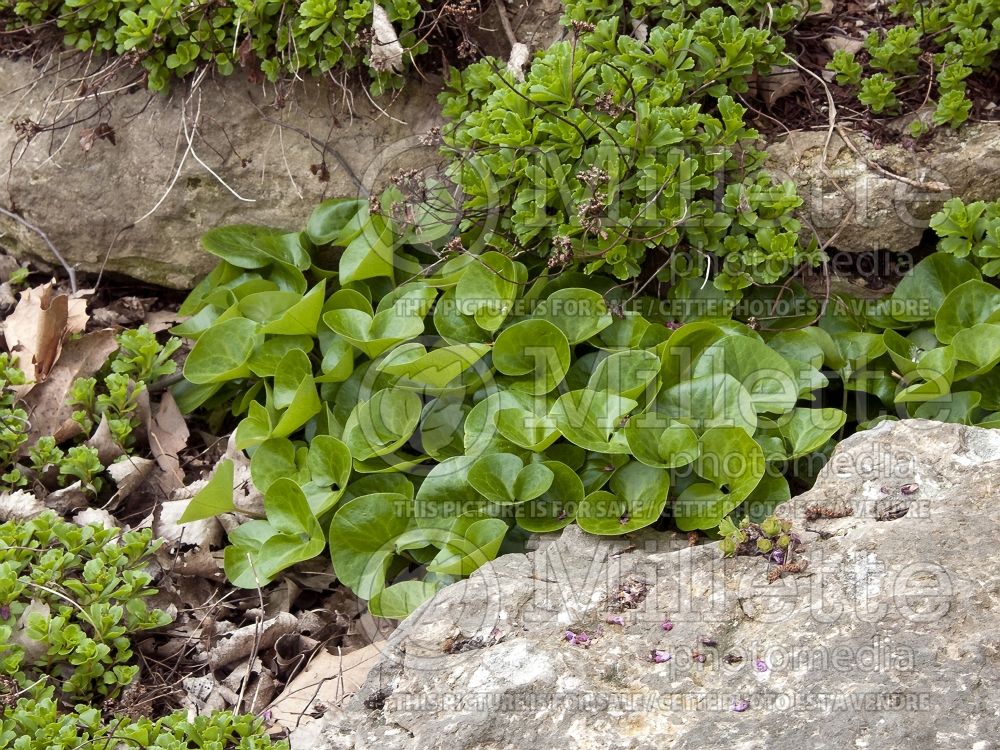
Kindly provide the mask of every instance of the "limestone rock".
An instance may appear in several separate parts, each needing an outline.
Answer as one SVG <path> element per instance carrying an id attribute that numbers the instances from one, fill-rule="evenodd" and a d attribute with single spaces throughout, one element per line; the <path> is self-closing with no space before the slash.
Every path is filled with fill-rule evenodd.
<path id="1" fill-rule="evenodd" d="M 0 60 L 0 205 L 15 209 L 45 232 L 64 256 L 82 270 L 121 273 L 142 280 L 176 288 L 190 287 L 215 261 L 198 247 L 201 233 L 226 223 L 252 223 L 299 229 L 317 202 L 330 197 L 365 195 L 367 189 L 382 188 L 394 172 L 436 160 L 435 149 L 421 145 L 420 137 L 441 120 L 436 97 L 441 81 L 411 81 L 401 93 L 385 96 L 374 106 L 361 88 L 341 89 L 325 80 L 307 79 L 288 91 L 276 92 L 273 86 L 251 83 L 243 73 L 202 81 L 192 93 L 190 85 L 176 84 L 168 97 L 148 92 L 141 84 L 116 94 L 81 95 L 73 78 L 86 72 L 60 57 L 61 72 L 37 70 L 26 61 Z M 5 217 L 0 217 L 0 244 L 18 256 L 29 255 L 51 267 L 57 265 L 37 235 Z M 65 126 L 36 133 L 28 142 L 24 137 L 33 124 Z M 186 118 L 194 149 L 190 154 L 182 123 Z M 113 82 L 103 84 L 107 92 L 117 87 Z"/>
<path id="2" fill-rule="evenodd" d="M 502 557 L 467 580 L 444 589 L 397 629 L 361 691 L 345 709 L 327 715 L 309 748 L 398 749 L 448 748 L 750 748 L 996 748 L 1000 733 L 996 699 L 1000 685 L 1000 570 L 994 553 L 1000 541 L 1000 432 L 912 420 L 882 425 L 844 440 L 812 490 L 782 507 L 781 513 L 795 520 L 808 568 L 768 584 L 773 564 L 760 557 L 721 558 L 716 544 L 688 548 L 671 534 L 642 534 L 623 540 L 590 537 L 573 526 L 529 554 Z M 855 513 L 843 518 L 805 521 L 805 507 L 847 502 Z M 570 643 L 565 631 L 588 634 L 587 644 Z M 671 656 L 667 662 L 653 663 L 653 649 Z"/>
<path id="3" fill-rule="evenodd" d="M 797 131 L 768 145 L 766 167 L 775 177 L 794 181 L 803 200 L 802 217 L 815 231 L 822 243 L 833 237 L 830 251 L 855 252 L 882 250 L 905 252 L 919 245 L 930 216 L 951 196 L 968 200 L 994 200 L 1000 197 L 1000 123 L 970 124 L 957 131 L 939 129 L 926 144 L 908 148 L 900 143 L 878 147 L 860 133 L 848 131 L 848 137 L 860 156 L 834 131 L 827 149 L 826 174 L 822 167 L 827 130 Z M 812 231 L 805 225 L 803 236 L 812 239 Z M 905 178 L 901 181 L 885 172 Z"/>

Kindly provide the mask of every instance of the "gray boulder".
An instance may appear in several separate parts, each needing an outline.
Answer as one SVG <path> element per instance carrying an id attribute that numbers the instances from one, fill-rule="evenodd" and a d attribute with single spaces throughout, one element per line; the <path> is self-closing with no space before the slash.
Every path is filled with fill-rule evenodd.
<path id="1" fill-rule="evenodd" d="M 878 145 L 861 133 L 844 131 L 852 145 L 848 145 L 837 131 L 832 134 L 827 147 L 827 131 L 796 131 L 767 145 L 767 169 L 778 178 L 793 180 L 804 203 L 801 213 L 806 239 L 815 235 L 838 251 L 851 253 L 882 250 L 903 253 L 919 246 L 930 217 L 952 196 L 970 200 L 994 200 L 1000 197 L 1000 123 L 969 124 L 958 131 L 938 129 L 926 143 L 906 145 L 902 143 Z"/>
<path id="2" fill-rule="evenodd" d="M 717 544 L 690 547 L 668 534 L 643 534 L 622 540 L 591 537 L 572 527 L 529 554 L 504 557 L 439 593 L 397 629 L 361 691 L 343 710 L 330 711 L 309 734 L 292 734 L 292 748 L 378 750 L 549 748 L 961 748 L 987 750 L 1000 742 L 997 696 L 1000 689 L 1000 571 L 995 552 L 1000 541 L 1000 432 L 912 420 L 886 424 L 844 440 L 812 490 L 779 509 L 799 530 L 806 567 L 775 580 L 775 565 L 760 557 L 721 558 Z"/>
<path id="3" fill-rule="evenodd" d="M 141 84 L 115 94 L 80 95 L 77 84 L 65 81 L 86 73 L 83 62 L 59 61 L 68 68 L 57 75 L 20 60 L 0 59 L 0 205 L 16 210 L 46 234 L 69 262 L 84 271 L 110 271 L 168 287 L 188 288 L 215 263 L 199 246 L 199 236 L 212 227 L 232 223 L 254 223 L 299 230 L 317 202 L 330 197 L 366 196 L 369 189 L 382 188 L 394 173 L 436 160 L 436 149 L 421 144 L 421 136 L 441 121 L 436 98 L 441 80 L 413 81 L 403 91 L 372 103 L 362 88 L 342 89 L 325 80 L 307 79 L 285 90 L 249 82 L 244 74 L 203 80 L 195 89 L 178 83 L 168 96 L 148 92 Z M 29 256 L 49 266 L 58 265 L 38 236 L 20 224 L 0 215 L 0 245 L 20 257 Z M 108 92 L 125 83 L 123 78 L 103 84 Z"/>

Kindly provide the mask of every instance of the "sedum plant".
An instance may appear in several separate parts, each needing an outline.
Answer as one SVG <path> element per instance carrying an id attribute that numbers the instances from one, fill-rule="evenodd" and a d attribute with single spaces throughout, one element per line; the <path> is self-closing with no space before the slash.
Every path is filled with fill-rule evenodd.
<path id="1" fill-rule="evenodd" d="M 931 217 L 930 226 L 939 237 L 938 249 L 959 258 L 969 258 L 985 276 L 994 277 L 1000 276 L 1000 201 L 989 202 L 981 201 L 966 203 L 957 197 L 945 202 L 943 209 Z"/>
<path id="2" fill-rule="evenodd" d="M 889 7 L 898 23 L 883 30 L 873 30 L 865 37 L 864 52 L 857 55 L 842 50 L 835 53 L 827 68 L 835 72 L 837 85 L 859 86 L 858 100 L 876 114 L 895 112 L 900 104 L 895 84 L 903 83 L 910 93 L 926 102 L 932 89 L 935 94 L 932 120 L 935 125 L 957 128 L 968 120 L 973 104 L 968 95 L 966 79 L 974 73 L 988 73 L 1000 48 L 1000 0 L 899 0 Z M 926 125 L 918 119 L 911 127 L 911 135 L 922 135 Z"/>
<path id="3" fill-rule="evenodd" d="M 71 406 L 77 407 L 72 416 L 82 430 L 81 441 L 91 437 L 102 421 L 106 420 L 111 437 L 127 454 L 135 449 L 134 431 L 139 425 L 139 400 L 146 390 L 146 383 L 172 374 L 178 366 L 172 358 L 182 341 L 171 336 L 161 345 L 147 326 L 123 330 L 117 337 L 118 348 L 97 377 L 79 378 L 72 383 L 67 399 Z M 27 412 L 18 405 L 13 386 L 25 384 L 25 376 L 8 354 L 0 354 L 0 490 L 28 488 L 36 492 L 56 490 L 79 481 L 81 491 L 96 497 L 104 486 L 103 476 L 106 467 L 101 464 L 97 449 L 84 444 L 57 445 L 51 436 L 43 436 L 28 446 L 30 426 Z"/>
<path id="4" fill-rule="evenodd" d="M 265 585 L 290 566 L 328 551 L 338 577 L 382 616 L 403 617 L 443 584 L 468 574 L 526 533 L 550 532 L 574 522 L 590 533 L 613 536 L 665 522 L 683 530 L 712 529 L 737 508 L 759 515 L 790 496 L 783 470 L 823 447 L 845 423 L 844 411 L 814 405 L 811 394 L 828 382 L 818 369 L 825 353 L 841 364 L 836 343 L 819 328 L 808 329 L 805 343 L 780 337 L 777 344 L 722 311 L 681 325 L 675 312 L 648 298 L 631 300 L 607 278 L 576 273 L 529 273 L 527 265 L 496 251 L 436 258 L 425 233 L 419 243 L 362 200 L 332 200 L 318 206 L 303 233 L 248 226 L 223 227 L 206 233 L 202 244 L 221 261 L 181 308 L 190 318 L 175 330 L 195 340 L 175 396 L 183 409 L 227 409 L 239 417 L 235 446 L 249 453 L 252 481 L 264 494 L 264 514 L 232 530 L 225 558 L 227 575 L 237 586 Z M 185 521 L 233 510 L 233 463 L 226 461 L 189 506 Z"/>
<path id="5" fill-rule="evenodd" d="M 270 741 L 259 718 L 220 712 L 194 717 L 180 710 L 158 719 L 113 715 L 114 699 L 136 680 L 138 669 L 133 663 L 130 637 L 136 632 L 169 624 L 170 618 L 161 610 L 149 610 L 143 600 L 154 593 L 145 565 L 157 546 L 148 530 L 124 532 L 93 525 L 77 526 L 48 512 L 31 520 L 0 524 L 0 747 L 16 750 L 76 750 L 82 747 L 113 747 L 122 750 L 149 748 L 159 750 L 287 750 L 287 743 Z"/>
<path id="6" fill-rule="evenodd" d="M 177 711 L 158 719 L 117 717 L 106 720 L 99 709 L 80 705 L 76 710 L 64 711 L 50 698 L 20 698 L 11 706 L 4 709 L 0 727 L 0 746 L 14 750 L 77 750 L 83 747 L 112 747 L 121 750 L 288 750 L 288 742 L 272 741 L 265 732 L 262 720 L 252 716 L 236 716 L 229 712 L 215 712 L 190 718 L 185 711 Z M 0 699 L 7 697 L 0 693 Z"/>
<path id="7" fill-rule="evenodd" d="M 0 670 L 22 690 L 34 685 L 59 702 L 69 704 L 113 696 L 135 679 L 139 668 L 132 664 L 130 633 L 167 624 L 170 620 L 161 610 L 150 611 L 142 600 L 152 594 L 150 574 L 145 570 L 146 560 L 155 548 L 149 530 L 131 532 L 67 523 L 48 512 L 30 520 L 0 524 Z"/>
<path id="8" fill-rule="evenodd" d="M 747 89 L 747 80 L 781 58 L 782 38 L 718 7 L 698 13 L 683 11 L 684 21 L 653 27 L 645 42 L 623 32 L 618 19 L 605 20 L 538 55 L 521 82 L 497 60 L 485 59 L 451 75 L 450 88 L 441 98 L 451 124 L 441 132 L 451 161 L 447 174 L 462 189 L 462 230 L 477 234 L 479 242 L 516 256 L 526 253 L 546 260 L 555 268 L 583 268 L 588 274 L 603 269 L 622 280 L 656 272 L 666 279 L 712 276 L 720 289 L 738 289 L 779 279 L 804 262 L 819 262 L 818 253 L 800 243 L 794 209 L 802 203 L 791 183 L 776 185 L 760 169 L 765 155 L 754 147 L 758 133 L 744 123 L 745 110 L 732 96 Z"/>
<path id="9" fill-rule="evenodd" d="M 0 0 L 0 23 L 9 29 L 57 26 L 64 35 L 65 44 L 86 52 L 114 52 L 142 65 L 147 72 L 149 88 L 165 92 L 171 80 L 188 75 L 201 65 L 212 65 L 220 74 L 231 75 L 237 66 L 258 68 L 271 81 L 305 72 L 316 75 L 358 68 L 368 70 L 374 93 L 403 82 L 400 72 L 413 58 L 429 50 L 427 28 L 417 30 L 418 24 L 427 23 L 426 10 L 418 0 L 384 0 L 379 4 L 394 27 L 405 53 L 391 66 L 372 59 L 374 3 L 370 0 L 305 0 L 291 5 L 273 0 L 236 0 L 232 2 L 165 0 L 100 0 L 84 3 L 73 0 Z"/>

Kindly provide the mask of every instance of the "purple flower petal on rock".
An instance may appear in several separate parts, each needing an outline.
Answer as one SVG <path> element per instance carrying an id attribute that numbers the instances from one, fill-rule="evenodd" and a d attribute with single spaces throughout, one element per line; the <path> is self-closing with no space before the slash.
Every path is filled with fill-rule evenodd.
<path id="1" fill-rule="evenodd" d="M 672 659 L 672 655 L 664 651 L 660 650 L 652 650 L 650 653 L 651 660 L 655 663 L 664 663 L 669 661 Z"/>
<path id="2" fill-rule="evenodd" d="M 666 632 L 673 630 L 674 624 L 669 619 L 665 619 L 661 624 L 661 628 Z"/>
<path id="3" fill-rule="evenodd" d="M 612 624 L 620 626 L 624 626 L 624 620 L 623 616 L 619 615 L 607 615 L 606 621 L 608 624 Z"/>
<path id="4" fill-rule="evenodd" d="M 764 660 L 758 659 L 755 663 L 754 667 L 757 672 L 763 673 L 768 671 L 768 666 Z"/>
<path id="5" fill-rule="evenodd" d="M 731 711 L 739 713 L 745 712 L 750 706 L 749 700 L 745 699 L 740 699 L 734 701 L 731 707 Z"/>

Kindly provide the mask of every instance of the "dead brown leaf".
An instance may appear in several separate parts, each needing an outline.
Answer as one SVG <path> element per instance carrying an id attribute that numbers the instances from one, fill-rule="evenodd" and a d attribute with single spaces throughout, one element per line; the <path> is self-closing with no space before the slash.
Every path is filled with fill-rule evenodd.
<path id="1" fill-rule="evenodd" d="M 29 416 L 31 427 L 28 444 L 34 444 L 40 436 L 53 435 L 59 443 L 79 433 L 79 426 L 71 420 L 73 409 L 66 402 L 72 383 L 78 378 L 91 376 L 103 366 L 110 355 L 117 347 L 114 331 L 105 329 L 87 334 L 78 339 L 66 342 L 56 365 L 52 368 L 44 382 L 34 388 L 24 399 Z"/>
<path id="2" fill-rule="evenodd" d="M 11 520 L 26 521 L 45 512 L 46 507 L 33 493 L 23 490 L 16 490 L 12 492 L 0 494 L 0 522 L 6 522 Z"/>
<path id="3" fill-rule="evenodd" d="M 112 436 L 106 415 L 102 415 L 101 420 L 93 435 L 84 444 L 96 450 L 101 464 L 105 466 L 111 465 L 116 459 L 125 454 L 125 450 Z"/>
<path id="4" fill-rule="evenodd" d="M 171 394 L 165 391 L 157 409 L 156 414 L 149 426 L 149 444 L 152 455 L 162 473 L 157 480 L 164 493 L 168 496 L 184 485 L 184 474 L 180 467 L 179 453 L 186 448 L 189 434 L 186 422 Z"/>
<path id="5" fill-rule="evenodd" d="M 269 708 L 272 723 L 290 731 L 299 729 L 315 720 L 328 707 L 338 706 L 346 698 L 357 692 L 364 683 L 371 669 L 376 665 L 382 650 L 379 645 L 373 644 L 352 652 L 334 654 L 323 650 L 318 652 L 306 668 L 290 681 Z"/>
<path id="6" fill-rule="evenodd" d="M 188 316 L 184 316 L 180 315 L 174 311 L 164 310 L 147 313 L 144 318 L 144 322 L 152 333 L 157 333 L 166 330 L 186 320 Z"/>
<path id="7" fill-rule="evenodd" d="M 108 465 L 108 471 L 115 483 L 117 488 L 116 498 L 118 503 L 126 499 L 147 480 L 156 464 L 153 460 L 145 458 L 132 456 L 126 460 Z"/>
<path id="8" fill-rule="evenodd" d="M 760 78 L 758 83 L 760 91 L 766 104 L 770 109 L 779 100 L 802 88 L 803 82 L 801 75 L 797 69 L 788 69 L 776 68 L 774 72 L 764 77 Z"/>
<path id="9" fill-rule="evenodd" d="M 822 45 L 831 55 L 840 50 L 853 54 L 859 52 L 864 46 L 864 41 L 859 39 L 854 39 L 849 37 L 837 35 L 833 35 L 822 39 Z"/>
<path id="10" fill-rule="evenodd" d="M 8 350 L 17 356 L 19 365 L 29 382 L 22 386 L 15 387 L 18 396 L 23 397 L 39 384 L 45 382 L 60 354 L 66 335 L 83 331 L 87 322 L 86 303 L 84 299 L 63 294 L 53 295 L 52 282 L 23 292 L 15 308 L 5 321 L 4 332 Z"/>

